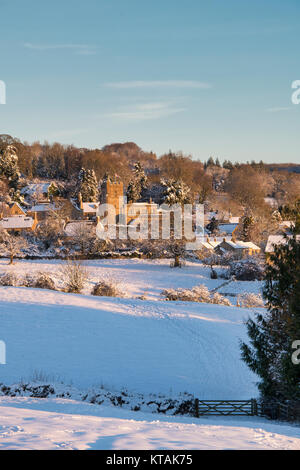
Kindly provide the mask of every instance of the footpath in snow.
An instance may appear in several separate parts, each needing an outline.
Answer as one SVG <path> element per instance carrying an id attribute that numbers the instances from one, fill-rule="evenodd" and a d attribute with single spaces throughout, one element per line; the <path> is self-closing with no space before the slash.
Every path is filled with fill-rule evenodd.
<path id="1" fill-rule="evenodd" d="M 2 287 L 0 291 L 0 339 L 6 342 L 7 363 L 0 366 L 0 382 L 8 385 L 22 381 L 26 382 L 37 376 L 43 382 L 60 381 L 84 389 L 94 386 L 145 393 L 163 393 L 172 397 L 172 393 L 192 393 L 203 399 L 248 399 L 257 397 L 256 377 L 241 360 L 239 341 L 246 338 L 246 330 L 243 321 L 252 311 L 234 307 L 186 302 L 146 301 L 134 299 L 97 297 L 26 288 Z"/>

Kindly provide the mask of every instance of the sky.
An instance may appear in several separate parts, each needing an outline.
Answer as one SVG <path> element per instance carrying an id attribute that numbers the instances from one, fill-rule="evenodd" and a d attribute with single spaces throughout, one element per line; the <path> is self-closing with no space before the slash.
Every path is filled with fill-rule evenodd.
<path id="1" fill-rule="evenodd" d="M 7 133 L 27 142 L 43 141 L 73 144 L 80 147 L 97 148 L 115 142 L 135 142 L 146 151 L 153 151 L 160 155 L 169 151 L 180 151 L 197 159 L 205 160 L 211 156 L 234 161 L 261 160 L 268 162 L 299 162 L 300 106 L 292 103 L 292 82 L 300 79 L 299 45 L 300 41 L 300 0 L 150 0 L 65 0 L 46 2 L 31 0 L 0 0 L 0 80 L 6 84 L 6 104 L 0 104 L 0 133 Z"/>

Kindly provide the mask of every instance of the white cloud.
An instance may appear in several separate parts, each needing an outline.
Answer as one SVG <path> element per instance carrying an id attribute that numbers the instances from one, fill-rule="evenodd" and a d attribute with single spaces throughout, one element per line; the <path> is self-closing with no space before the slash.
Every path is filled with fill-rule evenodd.
<path id="1" fill-rule="evenodd" d="M 175 107 L 170 103 L 160 102 L 153 102 L 151 103 L 145 103 L 133 106 L 128 109 L 126 109 L 106 114 L 105 116 L 117 119 L 126 120 L 145 120 L 158 119 L 166 117 L 182 112 L 186 110 L 185 108 L 181 108 Z"/>
<path id="2" fill-rule="evenodd" d="M 284 111 L 288 111 L 292 108 L 290 107 L 272 107 L 274 108 L 270 108 L 266 109 L 266 112 L 273 113 L 275 113 Z"/>
<path id="3" fill-rule="evenodd" d="M 76 54 L 81 55 L 92 55 L 96 53 L 96 49 L 95 46 L 91 45 L 79 44 L 42 44 L 24 43 L 23 46 L 28 49 L 39 51 L 62 50 L 73 50 Z"/>
<path id="4" fill-rule="evenodd" d="M 211 84 L 199 81 L 191 80 L 157 80 L 155 81 L 134 81 L 112 82 L 106 83 L 105 86 L 109 87 L 122 89 L 139 88 L 159 88 L 163 87 L 170 88 L 191 88 L 206 89 L 211 88 Z"/>

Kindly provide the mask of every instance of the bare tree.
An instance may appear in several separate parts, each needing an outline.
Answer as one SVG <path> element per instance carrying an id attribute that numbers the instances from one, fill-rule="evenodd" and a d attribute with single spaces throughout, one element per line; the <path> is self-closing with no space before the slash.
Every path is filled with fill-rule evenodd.
<path id="1" fill-rule="evenodd" d="M 65 284 L 66 291 L 72 293 L 79 293 L 83 290 L 84 285 L 88 278 L 88 272 L 86 268 L 81 261 L 75 260 L 68 260 L 61 265 L 60 272 L 62 278 Z"/>
<path id="2" fill-rule="evenodd" d="M 25 239 L 23 237 L 19 236 L 15 236 L 4 231 L 1 234 L 2 238 L 2 242 L 6 251 L 8 252 L 9 258 L 10 259 L 9 264 L 13 264 L 14 260 L 15 257 L 19 255 L 22 251 L 24 249 L 27 247 L 27 243 Z"/>

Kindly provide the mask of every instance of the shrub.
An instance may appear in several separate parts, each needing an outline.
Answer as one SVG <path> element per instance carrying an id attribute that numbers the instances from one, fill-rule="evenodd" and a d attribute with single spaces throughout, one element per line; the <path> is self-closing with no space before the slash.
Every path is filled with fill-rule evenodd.
<path id="1" fill-rule="evenodd" d="M 231 306 L 231 303 L 228 298 L 227 298 L 216 292 L 213 296 L 212 299 L 212 303 L 214 304 L 218 304 L 227 306 Z"/>
<path id="2" fill-rule="evenodd" d="M 19 279 L 16 274 L 12 273 L 5 273 L 0 276 L 0 286 L 18 286 L 19 284 Z"/>
<path id="3" fill-rule="evenodd" d="M 261 295 L 259 295 L 252 293 L 245 293 L 247 294 L 242 294 L 238 296 L 237 304 L 239 307 L 246 308 L 264 307 L 264 303 Z"/>
<path id="4" fill-rule="evenodd" d="M 264 278 L 264 267 L 262 263 L 259 259 L 255 258 L 246 258 L 245 260 L 235 261 L 230 264 L 230 276 L 234 276 L 238 280 L 246 281 L 263 280 Z"/>
<path id="5" fill-rule="evenodd" d="M 81 261 L 72 260 L 68 260 L 66 263 L 61 266 L 60 272 L 63 278 L 64 282 L 65 291 L 71 293 L 79 293 L 83 290 L 84 285 L 88 278 L 88 273 Z"/>
<path id="6" fill-rule="evenodd" d="M 36 288 L 48 289 L 52 290 L 56 290 L 55 282 L 53 280 L 48 273 L 43 272 L 39 272 L 36 277 L 29 275 L 31 274 L 26 274 L 26 275 L 21 282 L 21 285 L 25 287 Z"/>
<path id="7" fill-rule="evenodd" d="M 166 289 L 160 294 L 168 301 L 189 301 L 203 303 L 211 303 L 225 305 L 229 306 L 231 305 L 230 301 L 221 295 L 217 293 L 211 295 L 208 289 L 205 285 L 198 285 L 200 286 L 195 286 L 191 289 L 181 289 L 183 288 L 175 289 Z"/>
<path id="8" fill-rule="evenodd" d="M 120 289 L 115 280 L 109 279 L 107 280 L 100 280 L 94 287 L 91 293 L 92 295 L 97 296 L 118 297 L 123 297 L 124 295 L 123 293 Z"/>

